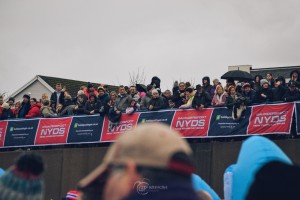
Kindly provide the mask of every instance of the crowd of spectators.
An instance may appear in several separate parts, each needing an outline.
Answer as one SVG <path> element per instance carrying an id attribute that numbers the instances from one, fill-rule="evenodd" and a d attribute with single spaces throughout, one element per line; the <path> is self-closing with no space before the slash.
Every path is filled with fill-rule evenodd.
<path id="1" fill-rule="evenodd" d="M 273 102 L 288 102 L 295 101 L 300 99 L 300 79 L 298 70 L 293 70 L 290 74 L 290 80 L 286 83 L 285 78 L 281 76 L 274 78 L 269 72 L 264 77 L 260 75 L 255 76 L 253 81 L 237 81 L 230 79 L 226 79 L 226 85 L 222 85 L 217 78 L 211 82 L 210 78 L 206 76 L 202 78 L 202 83 L 198 84 L 194 87 L 188 82 L 179 82 L 175 81 L 172 90 L 161 91 L 160 86 L 161 80 L 157 77 L 153 77 L 150 84 L 146 86 L 137 88 L 135 85 L 129 87 L 120 85 L 117 93 L 114 91 L 109 92 L 105 85 L 100 85 L 96 90 L 92 84 L 88 82 L 86 86 L 80 87 L 76 97 L 71 97 L 66 88 L 59 83 L 56 84 L 55 92 L 53 92 L 50 98 L 44 93 L 40 99 L 30 97 L 28 94 L 24 94 L 22 102 L 15 102 L 15 99 L 11 97 L 7 102 L 3 102 L 3 97 L 0 96 L 0 120 L 4 120 L 12 118 L 54 117 L 70 115 L 91 115 L 99 113 L 102 116 L 107 115 L 109 119 L 112 123 L 117 123 L 122 113 L 131 114 L 136 111 L 155 111 L 163 109 L 188 109 L 193 108 L 198 110 L 209 107 L 227 107 L 234 110 L 239 109 L 242 111 L 249 105 Z"/>

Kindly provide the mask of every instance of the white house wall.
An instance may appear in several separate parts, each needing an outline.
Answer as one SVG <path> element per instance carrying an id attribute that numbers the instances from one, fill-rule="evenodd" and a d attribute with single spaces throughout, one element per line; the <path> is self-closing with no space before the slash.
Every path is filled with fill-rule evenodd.
<path id="1" fill-rule="evenodd" d="M 52 93 L 49 89 L 44 86 L 40 81 L 37 80 L 34 82 L 22 91 L 16 95 L 14 97 L 16 101 L 22 101 L 23 97 L 24 94 L 28 94 L 30 93 L 31 98 L 36 98 L 37 100 L 41 99 L 41 97 L 43 93 L 47 93 L 49 97 L 49 99 Z"/>

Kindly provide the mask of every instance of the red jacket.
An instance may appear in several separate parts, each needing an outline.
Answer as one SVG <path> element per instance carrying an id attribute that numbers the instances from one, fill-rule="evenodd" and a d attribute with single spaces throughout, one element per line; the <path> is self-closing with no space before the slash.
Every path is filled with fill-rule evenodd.
<path id="1" fill-rule="evenodd" d="M 36 103 L 38 104 L 31 106 L 31 107 L 27 115 L 25 116 L 26 118 L 39 117 L 41 116 L 40 111 L 41 106 L 40 103 Z"/>

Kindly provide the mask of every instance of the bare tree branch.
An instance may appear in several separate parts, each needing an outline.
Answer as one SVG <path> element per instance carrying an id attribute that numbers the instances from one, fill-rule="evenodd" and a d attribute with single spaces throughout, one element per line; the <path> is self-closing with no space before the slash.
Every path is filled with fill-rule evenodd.
<path id="1" fill-rule="evenodd" d="M 129 86 L 135 85 L 138 84 L 145 84 L 146 80 L 146 78 L 145 73 L 143 68 L 142 72 L 139 67 L 138 70 L 135 72 L 129 72 Z"/>

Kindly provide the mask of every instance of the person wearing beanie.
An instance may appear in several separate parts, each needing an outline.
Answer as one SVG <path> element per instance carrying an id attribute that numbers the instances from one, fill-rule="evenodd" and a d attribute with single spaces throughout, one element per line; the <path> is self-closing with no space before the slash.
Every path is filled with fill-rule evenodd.
<path id="1" fill-rule="evenodd" d="M 273 100 L 274 102 L 279 101 L 283 101 L 283 97 L 287 91 L 289 89 L 286 87 L 285 78 L 283 76 L 279 76 L 275 81 L 274 88 L 272 88 L 273 98 Z"/>
<path id="2" fill-rule="evenodd" d="M 31 105 L 30 109 L 28 113 L 25 117 L 27 118 L 40 117 L 41 115 L 40 110 L 41 106 L 40 103 L 37 102 L 36 98 L 31 98 L 30 101 L 30 105 Z"/>
<path id="3" fill-rule="evenodd" d="M 31 107 L 30 100 L 30 96 L 26 94 L 24 95 L 23 96 L 23 100 L 21 104 L 21 106 L 18 117 L 21 118 L 25 118 L 25 117 L 28 113 Z"/>
<path id="4" fill-rule="evenodd" d="M 249 83 L 244 83 L 242 87 L 243 89 L 241 94 L 246 98 L 245 105 L 247 106 L 251 106 L 252 104 L 257 102 L 257 94 L 255 90 L 251 89 L 251 87 Z"/>
<path id="5" fill-rule="evenodd" d="M 158 90 L 157 89 L 153 89 L 152 92 L 152 97 L 149 103 L 149 108 L 148 106 L 149 111 L 157 111 L 165 108 L 166 107 L 165 103 L 163 99 L 159 94 Z"/>
<path id="6" fill-rule="evenodd" d="M 193 100 L 192 105 L 192 107 L 196 109 L 196 110 L 200 110 L 204 108 L 205 108 L 211 104 L 211 98 L 209 93 L 205 92 L 200 84 L 196 85 L 196 93 Z"/>
<path id="7" fill-rule="evenodd" d="M 288 89 L 283 97 L 283 100 L 286 102 L 290 102 L 300 100 L 300 91 L 296 89 L 296 84 L 293 82 L 289 82 L 288 85 Z"/>
<path id="8" fill-rule="evenodd" d="M 189 87 L 188 87 L 185 92 L 186 96 L 187 103 L 180 106 L 179 108 L 182 109 L 188 109 L 192 107 L 192 103 L 194 98 L 195 93 L 193 88 Z"/>
<path id="9" fill-rule="evenodd" d="M 110 99 L 109 95 L 101 85 L 99 88 L 98 86 L 98 101 L 100 105 L 99 104 L 100 108 L 99 111 L 102 116 L 106 115 L 105 114 L 105 106 L 106 106 Z"/>
<path id="10" fill-rule="evenodd" d="M 2 106 L 2 111 L 0 115 L 0 120 L 5 120 L 13 118 L 15 118 L 15 116 L 8 103 L 3 103 Z"/>
<path id="11" fill-rule="evenodd" d="M 85 94 L 89 100 L 89 97 L 91 93 L 97 96 L 98 96 L 98 93 L 95 89 L 92 83 L 88 82 L 87 85 L 87 91 L 86 89 Z"/>
<path id="12" fill-rule="evenodd" d="M 261 82 L 261 87 L 257 94 L 257 99 L 258 103 L 272 102 L 273 100 L 273 95 L 272 90 L 269 86 L 269 82 L 265 79 L 263 79 L 259 82 Z"/>
<path id="13" fill-rule="evenodd" d="M 84 113 L 88 115 L 92 115 L 98 113 L 99 113 L 100 105 L 100 104 L 97 99 L 97 97 L 94 93 L 90 93 L 89 98 L 90 99 L 86 102 L 84 112 L 86 112 Z"/>
<path id="14" fill-rule="evenodd" d="M 44 170 L 44 163 L 42 158 L 38 154 L 32 153 L 27 153 L 21 155 L 17 160 L 15 164 L 8 169 L 0 178 L 0 200 L 44 200 L 44 183 L 41 176 Z"/>
<path id="15" fill-rule="evenodd" d="M 40 110 L 42 117 L 47 118 L 52 117 L 56 117 L 57 115 L 57 114 L 53 112 L 52 108 L 50 106 L 50 101 L 46 99 L 47 100 L 43 100 L 42 102 L 42 106 Z"/>

